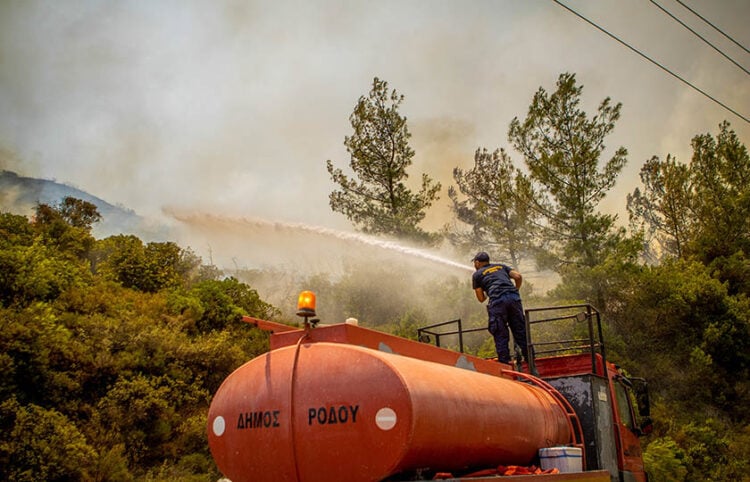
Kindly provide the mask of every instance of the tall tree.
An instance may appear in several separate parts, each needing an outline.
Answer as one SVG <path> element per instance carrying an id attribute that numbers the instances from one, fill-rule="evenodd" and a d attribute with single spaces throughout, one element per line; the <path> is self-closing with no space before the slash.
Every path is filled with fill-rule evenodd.
<path id="1" fill-rule="evenodd" d="M 327 169 L 332 179 L 340 188 L 329 195 L 331 209 L 343 214 L 365 233 L 393 235 L 423 242 L 436 241 L 436 235 L 431 234 L 418 227 L 432 203 L 437 199 L 441 186 L 423 173 L 421 189 L 415 194 L 403 183 L 408 177 L 406 170 L 412 163 L 414 152 L 408 142 L 411 135 L 407 127 L 407 119 L 398 112 L 404 97 L 393 90 L 389 92 L 388 83 L 375 77 L 369 95 L 360 98 L 350 118 L 354 134 L 346 137 L 344 143 L 350 155 L 350 166 L 357 178 L 349 178 L 328 159 Z"/>
<path id="2" fill-rule="evenodd" d="M 666 255 L 685 259 L 692 258 L 712 267 L 715 274 L 723 281 L 730 281 L 730 291 L 750 292 L 750 259 L 746 256 L 750 251 L 750 155 L 728 123 L 724 122 L 719 127 L 719 133 L 715 138 L 709 134 L 697 135 L 692 139 L 693 155 L 689 164 L 678 164 L 669 154 L 664 162 L 655 157 L 646 163 L 641 170 L 642 192 L 638 187 L 628 198 L 628 208 L 632 222 L 643 227 L 645 231 L 656 234 L 656 240 Z"/>
<path id="3" fill-rule="evenodd" d="M 579 105 L 583 87 L 576 84 L 575 75 L 566 73 L 559 76 L 556 91 L 550 95 L 541 87 L 535 95 L 525 120 L 513 119 L 509 131 L 509 140 L 523 156 L 529 171 L 530 181 L 535 189 L 534 207 L 542 219 L 541 232 L 550 244 L 550 253 L 554 268 L 569 264 L 592 267 L 600 263 L 618 237 L 615 228 L 616 216 L 604 214 L 597 211 L 598 204 L 614 184 L 626 161 L 627 150 L 622 146 L 600 167 L 600 159 L 605 148 L 604 139 L 611 133 L 620 114 L 621 104 L 612 105 L 609 97 L 602 101 L 595 115 L 590 120 Z"/>
<path id="4" fill-rule="evenodd" d="M 669 154 L 664 161 L 655 156 L 644 164 L 639 173 L 644 189 L 636 188 L 633 193 L 627 196 L 627 204 L 631 225 L 634 229 L 644 231 L 647 235 L 646 253 L 652 253 L 658 259 L 669 257 L 683 258 L 694 220 L 690 167 L 679 162 Z"/>
<path id="5" fill-rule="evenodd" d="M 531 187 L 526 177 L 515 167 L 506 151 L 501 148 L 491 153 L 484 149 L 477 149 L 474 156 L 474 167 L 468 170 L 454 169 L 453 174 L 457 187 L 451 186 L 448 192 L 456 218 L 472 228 L 469 234 L 456 229 L 451 230 L 448 235 L 454 243 L 468 247 L 485 246 L 492 250 L 495 257 L 506 259 L 515 267 L 532 250 L 531 243 L 534 222 L 538 216 L 536 212 L 530 210 L 527 201 Z"/>
<path id="6" fill-rule="evenodd" d="M 740 251 L 750 255 L 750 158 L 747 149 L 727 122 L 722 122 L 719 133 L 715 138 L 709 134 L 695 136 L 692 141 L 693 153 L 691 163 L 698 229 L 694 248 L 696 253 L 704 262 L 709 263 L 717 258 L 730 256 Z"/>
<path id="7" fill-rule="evenodd" d="M 596 268 L 604 265 L 617 266 L 633 257 L 637 249 L 634 243 L 626 243 L 625 230 L 615 227 L 616 216 L 598 212 L 598 205 L 615 183 L 626 162 L 627 150 L 623 147 L 617 148 L 609 159 L 602 162 L 606 138 L 612 131 L 620 116 L 621 104 L 612 104 L 610 98 L 605 98 L 600 104 L 595 115 L 590 118 L 579 106 L 583 86 L 577 85 L 574 74 L 564 73 L 559 76 L 556 91 L 550 94 L 540 87 L 534 96 L 526 118 L 522 121 L 515 117 L 511 123 L 508 136 L 511 143 L 524 157 L 534 194 L 532 206 L 540 216 L 539 232 L 544 242 L 544 255 L 538 258 L 540 265 L 550 267 L 562 275 L 565 285 L 566 277 L 589 284 L 589 290 L 585 294 L 605 309 L 605 288 L 601 274 L 596 275 Z"/>

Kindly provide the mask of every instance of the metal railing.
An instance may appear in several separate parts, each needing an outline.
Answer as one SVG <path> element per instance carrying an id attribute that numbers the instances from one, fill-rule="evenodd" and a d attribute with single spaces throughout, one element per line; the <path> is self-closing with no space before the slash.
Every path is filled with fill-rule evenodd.
<path id="1" fill-rule="evenodd" d="M 417 329 L 419 342 L 429 343 L 431 342 L 430 335 L 434 337 L 436 346 L 441 347 L 441 338 L 449 336 L 458 336 L 459 346 L 459 352 L 464 354 L 464 334 L 483 331 L 486 331 L 486 328 L 473 328 L 464 330 L 461 319 L 456 319 L 419 328 Z M 435 330 L 441 328 L 455 324 L 457 328 L 447 331 L 437 331 Z"/>
<path id="2" fill-rule="evenodd" d="M 600 313 L 591 304 L 577 304 L 571 305 L 527 309 L 525 312 L 529 358 L 527 362 L 532 373 L 536 372 L 535 358 L 539 356 L 560 353 L 580 353 L 588 351 L 591 355 L 592 373 L 597 373 L 597 363 L 596 354 L 600 355 L 602 359 L 602 370 L 606 365 L 606 355 Z M 587 337 L 539 342 L 534 342 L 532 336 L 532 325 L 565 320 L 570 320 L 580 323 L 587 322 Z M 540 318 L 535 316 L 543 313 L 552 314 L 551 316 Z M 565 314 L 553 315 L 562 311 L 569 311 Z"/>
<path id="3" fill-rule="evenodd" d="M 591 304 L 575 304 L 571 305 L 525 309 L 525 315 L 529 358 L 527 362 L 531 373 L 536 373 L 535 358 L 541 355 L 549 355 L 559 353 L 572 353 L 591 352 L 592 373 L 597 373 L 597 353 L 602 357 L 602 370 L 606 365 L 606 356 L 600 314 Z M 432 343 L 430 337 L 434 337 L 436 347 L 441 347 L 441 338 L 458 336 L 458 350 L 464 354 L 464 334 L 487 331 L 487 327 L 464 329 L 461 319 L 456 319 L 419 328 L 417 329 L 419 342 Z M 587 337 L 534 342 L 532 335 L 532 326 L 540 324 L 568 320 L 579 323 L 587 322 Z"/>

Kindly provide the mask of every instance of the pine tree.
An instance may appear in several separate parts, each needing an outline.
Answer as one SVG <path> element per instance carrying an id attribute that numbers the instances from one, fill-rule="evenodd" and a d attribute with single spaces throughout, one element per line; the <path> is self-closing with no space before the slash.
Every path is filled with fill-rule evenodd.
<path id="1" fill-rule="evenodd" d="M 579 108 L 582 87 L 576 84 L 575 75 L 564 73 L 557 80 L 557 90 L 550 95 L 541 87 L 535 95 L 525 120 L 513 119 L 509 131 L 509 140 L 523 156 L 529 172 L 529 180 L 534 190 L 533 207 L 541 218 L 540 233 L 546 242 L 547 264 L 558 271 L 567 266 L 592 268 L 598 265 L 618 247 L 624 232 L 615 228 L 616 216 L 599 213 L 598 204 L 612 187 L 626 163 L 627 150 L 623 147 L 618 148 L 610 159 L 600 166 L 606 136 L 611 133 L 620 114 L 621 104 L 612 105 L 609 97 L 603 100 L 592 118 Z"/>
<path id="2" fill-rule="evenodd" d="M 493 257 L 506 260 L 515 266 L 532 251 L 531 239 L 537 214 L 528 208 L 527 200 L 530 193 L 529 182 L 515 166 L 506 151 L 499 149 L 491 153 L 484 149 L 477 149 L 474 158 L 474 167 L 468 170 L 454 168 L 453 175 L 458 188 L 450 186 L 448 194 L 453 203 L 452 208 L 458 220 L 472 227 L 470 233 L 464 233 L 456 229 L 451 229 L 448 235 L 455 244 L 473 248 L 477 246 L 485 247 L 493 252 Z"/>
<path id="3" fill-rule="evenodd" d="M 403 182 L 408 178 L 407 169 L 412 163 L 414 152 L 408 142 L 411 135 L 407 126 L 407 118 L 399 114 L 399 108 L 405 97 L 394 90 L 389 92 L 388 83 L 375 77 L 369 95 L 360 98 L 350 118 L 353 134 L 345 138 L 344 144 L 351 157 L 349 166 L 357 178 L 349 178 L 328 159 L 327 169 L 332 179 L 340 188 L 329 195 L 331 210 L 343 214 L 365 233 L 390 235 L 425 242 L 435 241 L 437 236 L 426 232 L 417 226 L 425 218 L 426 211 L 437 198 L 441 186 L 423 173 L 421 189 L 415 194 Z"/>
<path id="4" fill-rule="evenodd" d="M 627 196 L 627 209 L 629 213 L 631 227 L 636 230 L 642 230 L 647 236 L 646 252 L 649 258 L 661 259 L 665 257 L 684 258 L 685 248 L 694 221 L 689 167 L 679 162 L 669 154 L 664 162 L 656 156 L 644 163 L 640 173 L 643 189 L 637 188 Z"/>

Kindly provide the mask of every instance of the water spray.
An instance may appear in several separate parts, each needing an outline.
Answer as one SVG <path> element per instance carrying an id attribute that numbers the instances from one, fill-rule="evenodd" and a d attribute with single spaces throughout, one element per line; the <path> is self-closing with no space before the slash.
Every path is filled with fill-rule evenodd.
<path id="1" fill-rule="evenodd" d="M 250 218 L 244 217 L 234 218 L 204 213 L 183 213 L 173 207 L 164 211 L 179 221 L 189 224 L 203 224 L 208 222 L 226 225 L 235 226 L 239 223 L 249 226 L 272 228 L 276 231 L 286 230 L 299 232 L 300 231 L 346 241 L 350 241 L 415 257 L 466 271 L 474 271 L 473 267 L 453 261 L 420 249 L 401 245 L 395 242 L 376 238 L 359 233 L 347 232 L 329 228 L 296 222 L 290 222 L 270 221 L 258 218 Z"/>

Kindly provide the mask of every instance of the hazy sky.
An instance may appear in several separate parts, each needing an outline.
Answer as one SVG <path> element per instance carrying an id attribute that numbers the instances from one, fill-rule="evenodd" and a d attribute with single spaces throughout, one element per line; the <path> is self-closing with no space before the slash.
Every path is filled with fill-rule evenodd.
<path id="1" fill-rule="evenodd" d="M 750 125 L 662 71 L 549 0 L 425 1 L 77 1 L 0 0 L 0 158 L 5 169 L 67 183 L 146 215 L 160 215 L 163 207 L 292 222 L 303 222 L 345 230 L 349 222 L 328 207 L 328 195 L 334 188 L 324 167 L 327 159 L 346 169 L 349 159 L 342 141 L 352 130 L 348 119 L 359 96 L 367 94 L 376 75 L 405 96 L 400 113 L 407 116 L 416 155 L 410 179 L 417 183 L 423 171 L 443 183 L 444 190 L 426 226 L 434 229 L 446 221 L 447 192 L 453 167 L 470 168 L 476 147 L 508 148 L 507 127 L 515 116 L 523 118 L 538 87 L 553 92 L 559 73 L 574 72 L 583 88 L 583 105 L 590 114 L 606 96 L 623 103 L 622 116 L 607 144 L 609 155 L 620 145 L 629 149 L 628 166 L 603 207 L 610 212 L 624 209 L 624 197 L 637 186 L 640 166 L 653 155 L 675 154 L 687 162 L 693 135 L 716 132 L 721 121 L 728 120 L 746 145 L 750 143 Z M 750 113 L 750 77 L 645 0 L 569 0 L 565 3 L 748 117 Z M 746 47 L 750 46 L 750 3 L 746 0 L 683 0 Z M 750 57 L 672 0 L 658 0 L 749 70 Z"/>

